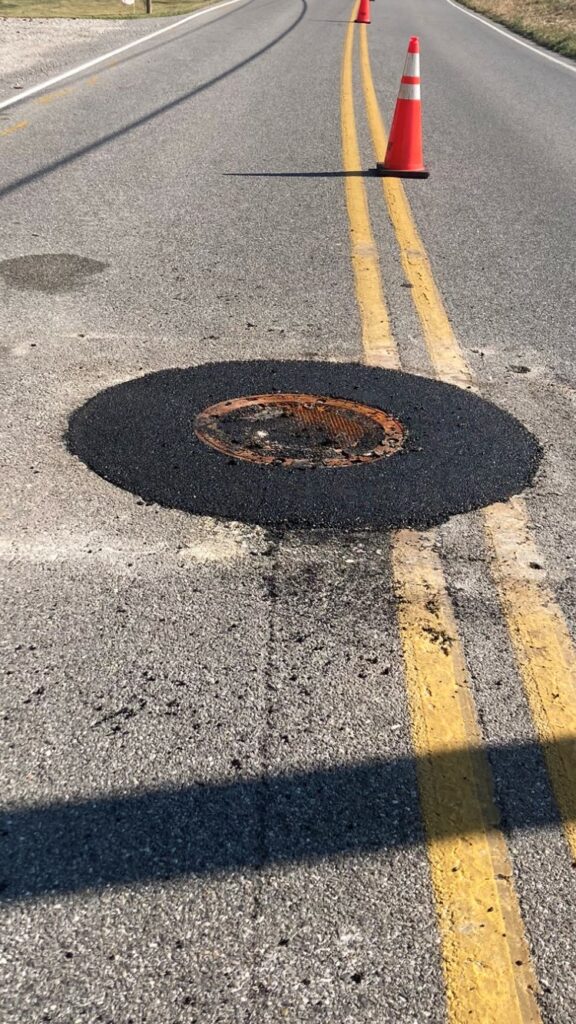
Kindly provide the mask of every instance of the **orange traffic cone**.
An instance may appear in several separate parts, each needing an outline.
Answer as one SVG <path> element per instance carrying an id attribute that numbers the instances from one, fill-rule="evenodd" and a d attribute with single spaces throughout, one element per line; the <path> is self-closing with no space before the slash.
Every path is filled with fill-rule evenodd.
<path id="1" fill-rule="evenodd" d="M 426 178 L 430 175 L 424 166 L 422 148 L 421 100 L 420 87 L 419 38 L 413 36 L 410 40 L 384 162 L 377 163 L 376 171 L 377 175 L 405 178 Z"/>
<path id="2" fill-rule="evenodd" d="M 365 24 L 371 24 L 369 0 L 360 0 L 360 3 L 356 19 L 354 20 L 358 23 Z"/>

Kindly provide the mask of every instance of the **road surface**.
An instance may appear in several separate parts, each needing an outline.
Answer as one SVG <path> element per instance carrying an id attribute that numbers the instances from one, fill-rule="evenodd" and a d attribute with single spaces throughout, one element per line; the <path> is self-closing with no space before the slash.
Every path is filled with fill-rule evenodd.
<path id="1" fill-rule="evenodd" d="M 576 594 L 574 498 L 575 211 L 574 70 L 479 23 L 445 0 L 374 0 L 368 30 L 350 29 L 351 0 L 249 0 L 204 16 L 5 112 L 0 129 L 3 260 L 0 264 L 4 514 L 0 543 L 3 583 L 3 961 L 2 1024 L 210 1024 L 490 1022 L 572 1024 L 576 1016 L 574 736 L 576 728 L 573 643 Z M 474 389 L 522 422 L 543 446 L 542 465 L 522 500 L 455 517 L 431 531 L 302 530 L 191 516 L 110 484 L 67 450 L 69 416 L 96 393 L 147 374 L 233 359 L 388 365 Z M 379 111 L 390 124 L 408 37 L 421 38 L 427 181 L 388 186 L 361 172 L 374 165 Z"/>

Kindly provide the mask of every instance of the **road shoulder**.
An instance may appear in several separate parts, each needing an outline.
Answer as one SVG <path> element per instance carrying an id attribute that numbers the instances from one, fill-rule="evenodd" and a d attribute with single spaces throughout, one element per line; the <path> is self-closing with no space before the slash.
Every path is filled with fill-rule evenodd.
<path id="1" fill-rule="evenodd" d="M 0 100 L 10 99 L 22 89 L 35 85 L 45 79 L 141 37 L 178 19 L 157 18 L 144 20 L 96 19 L 38 19 L 0 18 Z"/>

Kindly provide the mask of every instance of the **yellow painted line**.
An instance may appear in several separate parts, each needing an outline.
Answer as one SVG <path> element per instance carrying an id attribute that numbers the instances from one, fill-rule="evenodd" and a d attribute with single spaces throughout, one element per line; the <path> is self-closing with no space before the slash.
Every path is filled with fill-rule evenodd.
<path id="1" fill-rule="evenodd" d="M 351 21 L 346 33 L 341 83 L 341 127 L 344 171 L 351 175 L 344 178 L 350 232 L 351 254 L 357 299 L 361 318 L 363 346 L 369 364 L 389 368 L 399 368 L 398 350 L 391 332 L 387 308 L 382 291 L 378 255 L 371 228 L 365 185 L 362 177 L 354 174 L 361 171 L 361 167 L 355 119 L 353 93 L 353 61 L 354 25 Z"/>
<path id="2" fill-rule="evenodd" d="M 43 105 L 48 105 L 69 95 L 75 88 L 75 86 L 69 86 L 46 94 L 36 98 L 35 103 Z"/>
<path id="3" fill-rule="evenodd" d="M 492 506 L 484 512 L 487 533 L 494 557 L 492 567 L 519 668 L 547 765 L 555 796 L 564 824 L 564 829 L 575 861 L 576 853 L 576 654 L 566 623 L 553 595 L 543 578 L 542 561 L 531 534 L 525 502 L 518 497 L 507 503 Z"/>
<path id="4" fill-rule="evenodd" d="M 404 530 L 397 533 L 391 550 L 398 599 L 398 614 L 405 661 L 414 750 L 418 760 L 418 776 L 423 817 L 428 841 L 428 854 L 442 940 L 448 1018 L 451 1024 L 524 1024 L 541 1021 L 535 997 L 536 983 L 524 934 L 505 841 L 499 829 L 492 796 L 491 779 L 473 706 L 466 664 L 439 557 L 435 549 L 436 534 Z"/>
<path id="5" fill-rule="evenodd" d="M 0 130 L 0 137 L 8 136 L 14 133 L 27 127 L 29 123 L 28 121 L 20 121 Z"/>
<path id="6" fill-rule="evenodd" d="M 399 531 L 392 541 L 392 563 L 398 600 L 398 618 L 404 654 L 414 750 L 418 758 L 419 785 L 431 875 L 442 943 L 447 1012 L 450 1024 L 537 1024 L 540 1020 L 535 994 L 536 984 L 517 899 L 506 843 L 498 826 L 498 816 L 492 794 L 492 780 L 475 713 L 466 663 L 437 548 L 437 532 Z M 471 380 L 466 366 L 443 341 L 450 338 L 448 319 L 434 301 L 437 293 L 424 249 L 413 225 L 401 244 L 402 262 L 428 337 L 443 348 L 444 370 L 451 380 L 467 386 Z M 361 31 L 361 68 L 368 113 L 374 127 L 377 102 L 370 81 L 365 29 Z M 392 180 L 386 194 L 393 199 L 393 224 L 406 230 L 408 207 Z M 384 154 L 385 138 L 380 118 L 380 150 Z M 345 53 L 351 61 L 352 45 L 348 41 Z"/>
<path id="7" fill-rule="evenodd" d="M 418 312 L 427 345 L 434 350 L 437 373 L 442 379 L 464 387 L 471 387 L 471 377 L 469 369 L 459 350 L 452 344 L 453 333 L 437 289 L 427 255 L 413 219 L 401 181 L 397 179 L 381 178 L 389 213 L 398 241 L 403 269 L 407 280 L 411 287 L 412 297 Z M 366 26 L 362 24 L 360 35 L 360 64 L 368 121 L 377 160 L 384 160 L 387 143 L 387 139 L 373 83 L 367 41 Z"/>
<path id="8" fill-rule="evenodd" d="M 491 571 L 499 592 L 501 606 L 540 743 L 543 748 L 553 789 L 572 856 L 576 861 L 576 742 L 568 745 L 564 740 L 576 737 L 576 652 L 562 612 L 546 580 L 544 571 L 533 569 L 530 563 L 542 564 L 530 527 L 525 501 L 517 496 L 507 504 L 498 504 L 484 510 L 483 517 L 487 539 L 493 555 Z M 422 302 L 415 301 L 435 374 L 441 379 L 477 388 L 445 311 L 440 294 L 434 283 L 430 266 L 424 252 L 431 287 L 427 287 L 428 302 L 433 308 L 434 322 L 443 326 L 439 334 L 432 330 Z M 385 196 L 401 250 L 415 237 L 420 242 L 401 181 L 385 180 Z M 376 154 L 382 153 L 385 137 L 372 79 L 366 38 L 362 43 L 363 82 L 366 92 L 368 115 Z"/>
<path id="9" fill-rule="evenodd" d="M 39 104 L 46 105 L 64 97 L 74 90 L 75 86 L 70 86 L 37 98 L 34 102 Z M 29 126 L 29 121 L 24 120 L 8 126 L 4 129 L 0 129 L 0 137 L 8 136 Z"/>
<path id="10" fill-rule="evenodd" d="M 34 102 L 43 105 L 47 105 L 68 95 L 76 87 L 70 86 L 37 98 Z M 0 137 L 8 136 L 29 126 L 29 121 L 23 120 L 0 130 Z"/>

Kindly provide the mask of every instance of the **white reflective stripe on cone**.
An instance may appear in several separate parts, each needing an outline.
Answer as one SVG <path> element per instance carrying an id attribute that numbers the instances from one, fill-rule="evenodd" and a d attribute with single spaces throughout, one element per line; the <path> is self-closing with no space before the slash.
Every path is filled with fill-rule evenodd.
<path id="1" fill-rule="evenodd" d="M 419 84 L 406 84 L 402 83 L 399 90 L 398 99 L 409 100 L 421 100 L 421 88 Z"/>
<path id="2" fill-rule="evenodd" d="M 419 53 L 412 53 L 408 52 L 406 59 L 403 75 L 411 77 L 420 77 L 420 57 Z"/>

